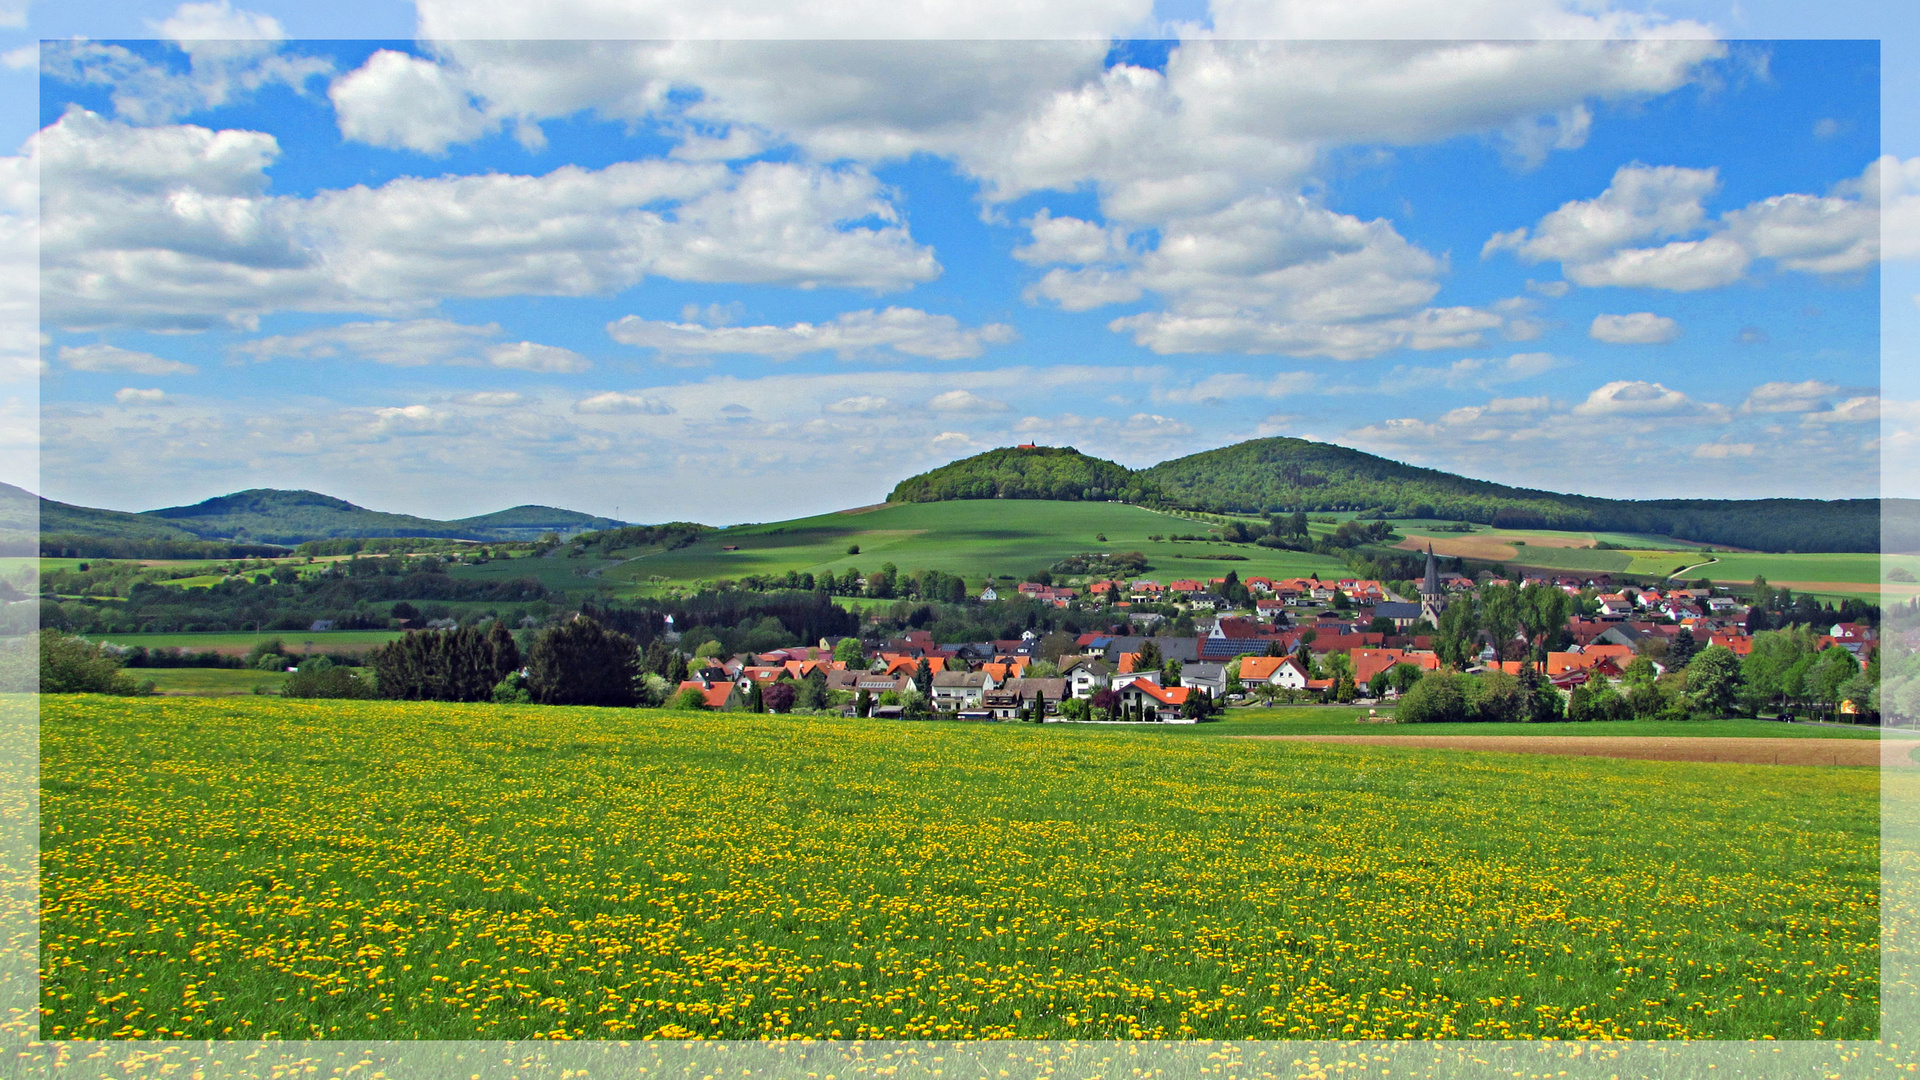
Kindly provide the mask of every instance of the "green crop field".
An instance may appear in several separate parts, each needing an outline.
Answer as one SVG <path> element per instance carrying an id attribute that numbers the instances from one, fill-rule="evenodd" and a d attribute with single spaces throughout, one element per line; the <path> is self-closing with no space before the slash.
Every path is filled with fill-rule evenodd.
<path id="1" fill-rule="evenodd" d="M 153 681 L 156 694 L 175 696 L 227 696 L 252 694 L 256 687 L 265 687 L 276 693 L 289 676 L 284 671 L 208 668 L 132 668 L 126 670 L 137 681 Z"/>
<path id="2" fill-rule="evenodd" d="M 1149 541 L 1149 535 L 1205 534 L 1206 524 L 1125 504 L 1018 500 L 972 500 L 900 505 L 722 530 L 679 550 L 649 553 L 604 572 L 604 578 L 644 585 L 657 577 L 674 584 L 754 575 L 874 569 L 891 561 L 901 570 L 937 569 L 963 576 L 972 586 L 988 576 L 1026 577 L 1069 555 L 1090 552 L 1143 552 L 1153 568 L 1148 574 L 1159 579 L 1222 577 L 1231 569 L 1242 577 L 1346 574 L 1344 563 L 1324 556 L 1225 543 Z M 1245 560 L 1206 559 L 1203 555 L 1241 555 Z M 858 544 L 861 553 L 848 556 L 847 547 Z"/>
<path id="3" fill-rule="evenodd" d="M 1880 727 L 1834 727 L 1745 719 L 1670 722 L 1642 721 L 1495 724 L 1485 723 L 1409 724 L 1359 722 L 1370 710 L 1364 707 L 1310 706 L 1266 708 L 1234 708 L 1226 711 L 1222 720 L 1200 725 L 1169 727 L 1167 731 L 1196 736 L 1287 735 L 1364 735 L 1595 736 L 1817 738 L 1878 739 L 1882 733 Z M 1391 715 L 1391 707 L 1377 710 L 1382 715 Z"/>
<path id="4" fill-rule="evenodd" d="M 213 650 L 233 654 L 245 653 L 258 643 L 278 639 L 296 656 L 306 652 L 364 652 L 401 636 L 399 631 L 373 630 L 349 630 L 343 631 L 190 632 L 101 635 L 101 639 L 128 646 L 144 646 L 150 649 L 177 647 L 189 651 Z"/>
<path id="5" fill-rule="evenodd" d="M 49 696 L 41 704 L 41 1034 L 48 1039 L 1009 1038 L 1551 1038 L 1874 1039 L 1879 1015 L 1878 771 L 1463 754 L 1170 736 L 1170 732 L 421 703 Z"/>

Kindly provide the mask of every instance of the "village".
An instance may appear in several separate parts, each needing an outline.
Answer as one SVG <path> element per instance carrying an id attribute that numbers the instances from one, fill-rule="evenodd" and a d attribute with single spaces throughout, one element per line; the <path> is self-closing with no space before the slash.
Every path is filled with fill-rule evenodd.
<path id="1" fill-rule="evenodd" d="M 921 629 L 875 643 L 849 638 L 761 653 L 697 658 L 679 690 L 696 692 L 707 709 L 764 711 L 768 702 L 792 701 L 774 686 L 814 681 L 846 715 L 1125 723 L 1195 723 L 1231 706 L 1327 703 L 1381 705 L 1393 702 L 1425 673 L 1449 667 L 1468 675 L 1497 672 L 1538 677 L 1565 696 L 1597 677 L 1619 679 L 1643 656 L 1657 675 L 1701 649 L 1720 645 L 1742 658 L 1753 649 L 1753 607 L 1708 582 L 1662 587 L 1617 586 L 1609 574 L 1497 577 L 1441 572 L 1430 552 L 1416 596 L 1401 596 L 1380 580 L 1291 578 L 1094 581 L 1080 588 L 1027 581 L 1016 587 L 1019 597 L 1112 618 L 1107 632 L 1043 634 L 1030 630 L 1017 639 L 943 644 Z M 1470 630 L 1468 646 L 1451 665 L 1440 647 L 1446 609 L 1500 588 L 1561 593 L 1566 618 L 1554 627 L 1520 628 L 1504 641 Z M 1841 647 L 1864 665 L 1876 644 L 1877 630 L 1867 623 L 1841 622 L 1818 629 L 1817 648 Z M 1155 634 L 1170 606 L 1192 615 L 1193 636 Z M 977 598 L 986 604 L 1001 599 L 991 584 Z M 1252 603 L 1236 607 L 1225 592 L 1243 593 Z"/>

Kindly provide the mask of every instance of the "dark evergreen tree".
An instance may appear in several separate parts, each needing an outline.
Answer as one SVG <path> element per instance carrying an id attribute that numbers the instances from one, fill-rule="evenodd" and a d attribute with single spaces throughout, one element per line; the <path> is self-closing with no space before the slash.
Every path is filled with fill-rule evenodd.
<path id="1" fill-rule="evenodd" d="M 606 629 L 589 617 L 580 616 L 547 630 L 536 641 L 527 656 L 528 688 L 535 701 L 544 704 L 631 707 L 637 700 L 634 686 L 640 657 L 634 640 L 623 633 Z"/>
<path id="2" fill-rule="evenodd" d="M 913 684 L 919 692 L 920 696 L 930 700 L 932 695 L 933 675 L 930 664 L 926 657 L 922 656 L 916 665 L 913 676 Z"/>

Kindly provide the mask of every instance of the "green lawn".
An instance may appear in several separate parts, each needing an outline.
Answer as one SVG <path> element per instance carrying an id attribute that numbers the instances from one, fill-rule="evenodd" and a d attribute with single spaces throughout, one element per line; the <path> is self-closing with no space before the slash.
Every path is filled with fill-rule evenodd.
<path id="1" fill-rule="evenodd" d="M 1881 737 L 1879 727 L 1832 727 L 1746 719 L 1687 722 L 1633 721 L 1586 723 L 1506 724 L 1467 723 L 1445 724 L 1361 723 L 1369 709 L 1334 706 L 1228 709 L 1222 721 L 1165 729 L 1200 736 L 1311 734 L 1372 735 L 1427 735 L 1734 737 L 1843 738 L 1874 739 Z M 1383 708 L 1380 713 L 1387 716 L 1392 710 Z"/>
<path id="2" fill-rule="evenodd" d="M 650 711 L 237 698 L 152 700 L 52 695 L 41 701 L 41 1036 L 51 1039 L 486 1039 L 686 1037 L 884 1039 L 1866 1039 L 1879 1035 L 1879 774 L 1860 770 L 1483 755 L 1199 738 L 1065 725 L 966 725 Z"/>
<path id="3" fill-rule="evenodd" d="M 156 682 L 156 692 L 162 695 L 208 697 L 252 694 L 256 687 L 265 686 L 276 693 L 289 676 L 283 671 L 205 668 L 133 668 L 125 670 L 136 680 Z"/>
<path id="4" fill-rule="evenodd" d="M 178 647 L 188 651 L 216 650 L 227 653 L 244 653 L 257 643 L 278 638 L 296 655 L 310 650 L 315 653 L 336 652 L 364 652 L 401 636 L 399 631 L 369 630 L 349 630 L 345 631 L 217 632 L 170 633 L 100 635 L 101 639 L 129 646 L 144 646 L 150 649 Z"/>
<path id="5" fill-rule="evenodd" d="M 1205 533 L 1205 524 L 1125 504 L 1008 500 L 975 500 L 900 505 L 722 530 L 680 550 L 645 554 L 605 573 L 605 578 L 645 585 L 655 575 L 674 584 L 794 571 L 839 573 L 852 566 L 868 572 L 890 561 L 902 570 L 937 569 L 963 576 L 972 587 L 988 576 L 1008 575 L 1021 580 L 1069 555 L 1090 552 L 1143 552 L 1153 568 L 1147 575 L 1160 580 L 1220 577 L 1232 569 L 1242 577 L 1347 574 L 1342 561 L 1316 555 L 1225 543 L 1148 541 L 1148 535 Z M 1240 555 L 1245 561 L 1208 559 L 1204 555 Z M 847 555 L 849 545 L 859 545 L 859 555 Z"/>

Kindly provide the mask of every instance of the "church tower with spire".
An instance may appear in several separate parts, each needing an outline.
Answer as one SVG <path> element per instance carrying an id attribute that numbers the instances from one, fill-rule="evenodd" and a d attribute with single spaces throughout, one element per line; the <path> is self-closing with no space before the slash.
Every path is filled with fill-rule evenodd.
<path id="1" fill-rule="evenodd" d="M 1437 627 L 1440 621 L 1440 615 L 1447 605 L 1448 599 L 1440 582 L 1438 569 L 1430 542 L 1426 554 L 1425 574 L 1420 589 L 1421 618 Z"/>

